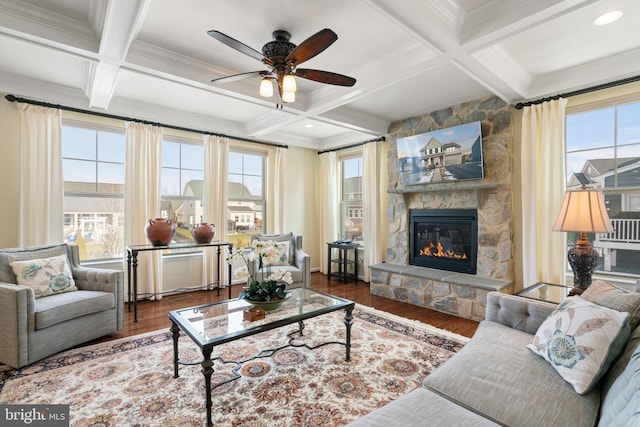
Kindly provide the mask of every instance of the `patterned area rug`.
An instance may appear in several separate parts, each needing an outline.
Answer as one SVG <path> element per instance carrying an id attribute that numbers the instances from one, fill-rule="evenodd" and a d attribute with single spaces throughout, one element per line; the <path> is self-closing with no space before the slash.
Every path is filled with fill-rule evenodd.
<path id="1" fill-rule="evenodd" d="M 351 361 L 346 363 L 344 345 L 332 344 L 312 350 L 290 347 L 279 351 L 272 356 L 246 362 L 240 369 L 241 378 L 213 389 L 213 421 L 216 426 L 342 426 L 420 386 L 422 379 L 466 344 L 466 338 L 420 323 L 362 306 L 356 306 L 352 331 Z M 68 351 L 19 370 L 6 369 L 0 372 L 0 403 L 47 404 L 70 404 L 71 426 L 201 426 L 205 424 L 204 380 L 199 366 L 180 366 L 180 378 L 173 378 L 172 341 L 168 330 L 151 333 Z M 244 360 L 256 355 L 261 349 L 277 347 L 287 343 L 286 333 L 298 328 L 292 325 L 216 347 L 213 352 L 227 360 Z M 304 338 L 300 341 L 312 346 L 325 341 L 345 340 L 344 312 L 335 312 L 305 322 Z M 180 336 L 180 359 L 198 361 L 200 352 L 188 337 Z M 233 376 L 234 364 L 217 364 L 211 382 L 218 383 Z"/>

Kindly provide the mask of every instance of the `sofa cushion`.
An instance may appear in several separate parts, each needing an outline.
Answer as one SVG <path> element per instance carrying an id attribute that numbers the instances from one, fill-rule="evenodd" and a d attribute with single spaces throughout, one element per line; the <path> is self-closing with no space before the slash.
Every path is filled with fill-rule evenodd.
<path id="1" fill-rule="evenodd" d="M 269 267 L 268 271 L 269 269 L 273 273 L 280 271 L 286 272 L 290 272 L 293 283 L 302 282 L 303 280 L 303 272 L 295 266 L 287 265 L 283 265 L 281 266 L 277 266 Z M 263 269 L 258 270 L 258 278 L 260 278 L 264 269 L 266 277 L 267 273 L 267 269 L 263 268 Z"/>
<path id="2" fill-rule="evenodd" d="M 440 396 L 424 388 L 418 388 L 409 393 L 349 424 L 348 427 L 405 427 L 414 426 L 479 427 L 486 427 L 499 425 Z"/>
<path id="3" fill-rule="evenodd" d="M 604 307 L 584 300 L 577 296 L 566 298 L 558 307 L 543 323 L 538 330 L 533 341 L 528 348 L 548 361 L 559 374 L 574 387 L 575 391 L 582 394 L 590 390 L 607 370 L 610 364 L 623 348 L 630 334 L 628 320 L 629 314 Z"/>
<path id="4" fill-rule="evenodd" d="M 27 260 L 41 258 L 46 258 L 64 254 L 67 254 L 67 244 L 60 244 L 60 245 L 19 248 L 2 249 L 0 252 L 0 282 L 17 284 L 16 278 L 10 265 L 10 258 L 15 261 Z"/>
<path id="5" fill-rule="evenodd" d="M 35 329 L 42 329 L 72 319 L 83 316 L 88 314 L 95 313 L 114 308 L 116 303 L 114 293 L 98 291 L 86 291 L 80 290 L 76 292 L 63 293 L 40 298 L 36 300 L 35 314 Z"/>
<path id="6" fill-rule="evenodd" d="M 556 426 L 570 426 L 574 427 L 593 426 L 598 415 L 600 396 L 597 387 L 584 395 L 576 394 L 571 385 L 564 381 L 546 361 L 525 347 L 533 340 L 533 335 L 490 321 L 482 321 L 473 338 L 454 356 L 424 379 L 425 387 L 442 395 L 495 421 L 506 425 L 523 427 Z"/>
<path id="7" fill-rule="evenodd" d="M 636 328 L 628 341 L 627 345 L 619 357 L 612 366 L 601 382 L 601 395 L 602 400 L 601 417 L 599 423 L 600 427 L 624 426 L 628 427 L 640 425 L 640 328 Z"/>
<path id="8" fill-rule="evenodd" d="M 640 323 L 640 292 L 629 292 L 619 288 L 610 283 L 600 280 L 596 280 L 579 296 L 586 300 L 611 309 L 624 312 L 628 312 L 630 315 L 629 319 L 631 330 L 634 330 Z"/>
<path id="9" fill-rule="evenodd" d="M 11 266 L 16 277 L 17 284 L 23 286 L 32 288 L 35 294 L 35 298 L 45 297 L 51 295 L 64 292 L 69 292 L 77 290 L 67 259 L 67 254 L 46 258 L 41 258 L 22 261 L 14 261 L 12 257 L 9 257 Z"/>

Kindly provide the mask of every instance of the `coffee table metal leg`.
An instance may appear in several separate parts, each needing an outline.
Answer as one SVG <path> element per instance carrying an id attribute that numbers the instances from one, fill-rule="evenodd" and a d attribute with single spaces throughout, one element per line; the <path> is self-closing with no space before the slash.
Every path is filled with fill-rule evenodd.
<path id="1" fill-rule="evenodd" d="M 174 378 L 178 378 L 178 359 L 179 361 L 178 354 L 178 341 L 180 330 L 178 326 L 172 320 L 172 324 L 170 330 L 172 333 L 173 342 L 174 370 Z"/>
<path id="2" fill-rule="evenodd" d="M 211 393 L 212 389 L 211 384 L 211 377 L 214 371 L 212 367 L 213 363 L 211 359 L 211 356 L 213 349 L 212 345 L 208 347 L 203 347 L 202 352 L 203 350 L 202 372 L 204 376 L 205 380 L 206 407 L 207 417 L 207 426 L 213 426 L 212 419 L 212 400 Z"/>
<path id="3" fill-rule="evenodd" d="M 354 306 L 352 306 L 345 308 L 345 321 L 344 321 L 346 328 L 346 341 L 345 345 L 346 353 L 346 361 L 350 361 L 351 334 L 351 327 L 353 323 L 353 317 L 352 313 Z"/>

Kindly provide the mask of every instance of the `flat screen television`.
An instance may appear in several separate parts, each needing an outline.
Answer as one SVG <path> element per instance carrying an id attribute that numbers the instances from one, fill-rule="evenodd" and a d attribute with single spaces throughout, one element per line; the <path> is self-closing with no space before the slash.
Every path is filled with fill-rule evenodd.
<path id="1" fill-rule="evenodd" d="M 400 185 L 411 185 L 482 179 L 484 175 L 482 148 L 481 121 L 477 121 L 465 124 L 397 139 L 397 147 L 399 178 Z"/>

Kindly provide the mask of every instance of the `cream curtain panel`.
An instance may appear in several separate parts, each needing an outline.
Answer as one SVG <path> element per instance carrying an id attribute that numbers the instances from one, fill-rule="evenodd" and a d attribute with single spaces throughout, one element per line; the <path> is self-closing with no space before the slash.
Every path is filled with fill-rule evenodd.
<path id="1" fill-rule="evenodd" d="M 160 194 L 161 160 L 163 133 L 161 128 L 155 126 L 132 122 L 126 122 L 126 141 L 125 204 L 125 245 L 148 243 L 144 230 L 146 224 L 149 219 L 161 217 L 161 198 Z M 162 255 L 160 251 L 150 251 L 138 257 L 138 295 L 160 299 L 162 290 Z"/>
<path id="2" fill-rule="evenodd" d="M 285 188 L 287 175 L 286 172 L 286 163 L 287 149 L 283 147 L 277 147 L 275 154 L 275 167 L 274 190 L 274 234 L 282 233 L 286 232 L 286 205 Z"/>
<path id="3" fill-rule="evenodd" d="M 62 243 L 64 239 L 63 232 L 63 198 L 64 194 L 62 166 L 61 131 L 61 110 L 19 103 L 20 131 L 20 214 L 18 240 L 20 246 L 29 246 Z"/>
<path id="4" fill-rule="evenodd" d="M 565 146 L 564 135 L 566 99 L 559 99 L 523 108 L 521 144 L 522 219 L 523 263 L 523 287 L 542 281 L 561 284 L 565 284 L 566 255 L 567 251 L 565 236 L 561 233 L 552 231 L 552 227 L 561 207 L 565 185 Z"/>
<path id="5" fill-rule="evenodd" d="M 227 236 L 228 164 L 229 138 L 204 134 L 204 157 L 205 155 L 203 196 L 204 202 L 204 221 L 215 224 L 216 229 L 215 240 L 227 241 Z M 210 287 L 214 283 L 217 276 L 217 248 L 204 249 L 203 261 L 202 284 L 205 289 Z M 221 262 L 220 279 L 223 285 L 228 283 L 228 270 L 225 263 Z M 221 259 L 225 260 L 228 255 L 224 252 Z M 225 248 L 221 248 L 225 252 Z"/>
<path id="6" fill-rule="evenodd" d="M 321 186 L 321 213 L 320 248 L 321 260 L 320 267 L 322 273 L 327 274 L 327 250 L 326 243 L 335 241 L 338 237 L 339 229 L 338 219 L 339 199 L 338 189 L 339 187 L 338 166 L 337 155 L 334 151 L 320 154 L 320 177 L 319 181 Z"/>
<path id="7" fill-rule="evenodd" d="M 388 181 L 387 160 L 388 142 L 367 142 L 363 147 L 363 177 L 362 181 L 363 201 L 364 270 L 363 275 L 365 281 L 370 282 L 369 266 L 382 262 L 387 245 L 387 218 L 384 214 L 387 210 L 387 185 Z"/>

